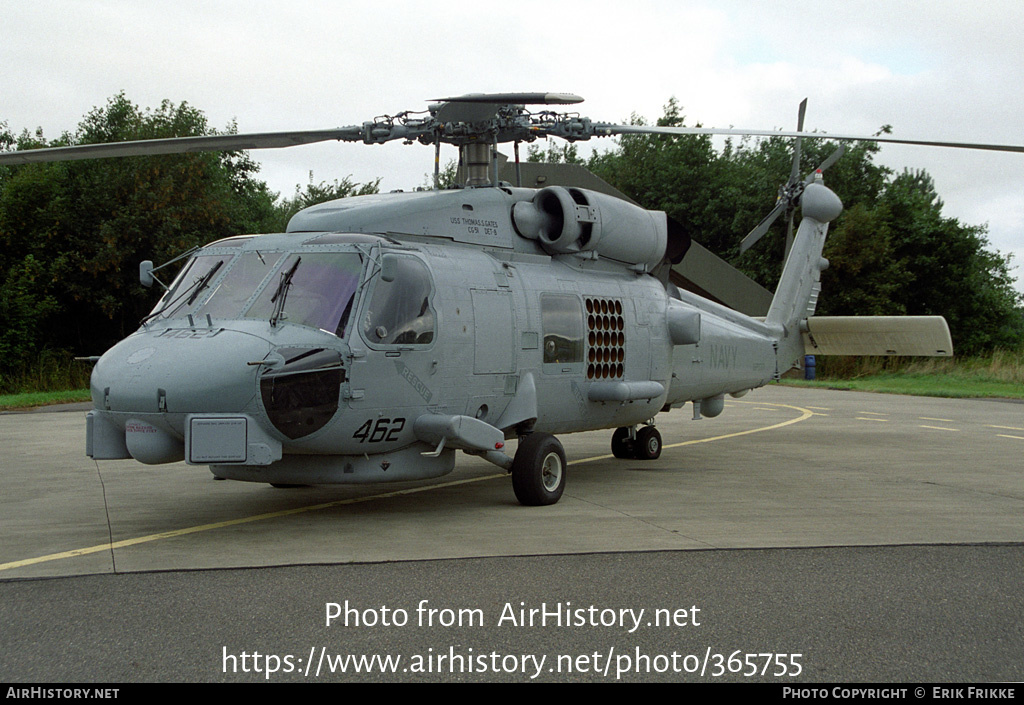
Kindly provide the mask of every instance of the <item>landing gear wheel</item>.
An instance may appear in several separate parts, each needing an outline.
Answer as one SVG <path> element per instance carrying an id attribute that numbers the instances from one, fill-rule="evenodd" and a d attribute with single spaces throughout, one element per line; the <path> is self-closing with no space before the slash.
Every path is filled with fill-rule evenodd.
<path id="1" fill-rule="evenodd" d="M 653 460 L 659 458 L 662 448 L 662 439 L 659 431 L 653 426 L 645 426 L 637 431 L 635 445 L 635 458 L 642 460 Z"/>
<path id="2" fill-rule="evenodd" d="M 611 441 L 611 449 L 613 454 L 616 458 L 627 459 L 635 458 L 635 443 L 630 437 L 630 429 L 627 427 L 619 427 L 613 434 Z"/>
<path id="3" fill-rule="evenodd" d="M 511 472 L 514 492 L 520 503 L 527 506 L 538 506 L 554 504 L 560 499 L 564 490 L 566 478 L 566 457 L 561 443 L 552 435 L 538 432 L 534 432 L 522 438 L 513 460 Z"/>

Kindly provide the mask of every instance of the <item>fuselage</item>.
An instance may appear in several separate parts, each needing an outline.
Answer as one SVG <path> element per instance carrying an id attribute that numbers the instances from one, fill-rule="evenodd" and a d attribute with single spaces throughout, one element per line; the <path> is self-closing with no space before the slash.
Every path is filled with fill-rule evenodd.
<path id="1" fill-rule="evenodd" d="M 489 188 L 352 198 L 310 209 L 294 219 L 287 233 L 233 238 L 208 245 L 194 255 L 140 329 L 106 353 L 93 371 L 89 445 L 94 458 L 132 457 L 148 464 L 178 461 L 210 465 L 218 476 L 279 483 L 371 482 L 436 476 L 452 470 L 455 447 L 435 447 L 423 418 L 476 419 L 506 438 L 537 430 L 554 434 L 637 425 L 674 405 L 741 392 L 767 383 L 778 374 L 774 337 L 766 325 L 687 292 L 671 292 L 652 273 L 648 253 L 629 263 L 628 240 L 621 227 L 591 250 L 557 252 L 518 232 L 512 210 L 535 197 L 530 189 Z"/>

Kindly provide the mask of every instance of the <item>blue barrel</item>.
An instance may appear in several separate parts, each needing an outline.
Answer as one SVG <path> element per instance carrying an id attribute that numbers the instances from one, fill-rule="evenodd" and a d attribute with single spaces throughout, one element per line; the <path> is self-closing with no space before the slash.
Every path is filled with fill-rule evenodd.
<path id="1" fill-rule="evenodd" d="M 816 364 L 815 355 L 805 355 L 804 359 L 805 379 L 808 380 L 815 380 Z"/>

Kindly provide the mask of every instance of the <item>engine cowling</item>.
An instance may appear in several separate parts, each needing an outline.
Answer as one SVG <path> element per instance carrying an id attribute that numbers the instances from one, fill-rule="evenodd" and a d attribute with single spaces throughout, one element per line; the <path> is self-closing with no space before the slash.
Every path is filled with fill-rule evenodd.
<path id="1" fill-rule="evenodd" d="M 659 211 L 649 211 L 611 196 L 584 189 L 551 186 L 538 191 L 532 200 L 515 203 L 512 214 L 513 225 L 521 236 L 538 241 L 542 248 L 551 254 L 594 252 L 601 257 L 632 265 L 643 265 L 650 271 L 665 258 L 668 239 L 666 214 Z"/>

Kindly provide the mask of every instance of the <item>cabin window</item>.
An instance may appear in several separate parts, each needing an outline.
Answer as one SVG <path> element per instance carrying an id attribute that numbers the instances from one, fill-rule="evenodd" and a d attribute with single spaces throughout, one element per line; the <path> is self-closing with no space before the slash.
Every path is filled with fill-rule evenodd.
<path id="1" fill-rule="evenodd" d="M 370 303 L 364 316 L 362 330 L 365 338 L 370 344 L 389 345 L 424 345 L 433 342 L 435 317 L 429 301 L 432 288 L 429 273 L 424 263 L 414 257 L 389 255 L 394 257 L 395 275 L 392 281 L 377 280 Z"/>
<path id="2" fill-rule="evenodd" d="M 541 298 L 541 312 L 543 332 L 543 363 L 577 363 L 583 361 L 584 336 L 583 329 L 583 309 L 580 301 L 576 296 L 568 295 L 544 294 Z"/>

